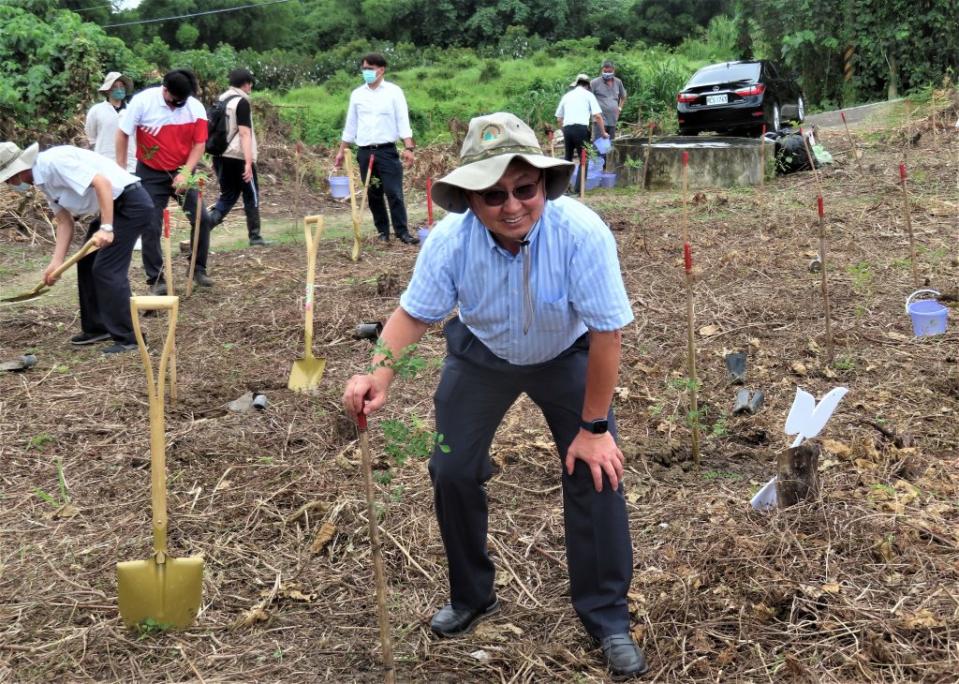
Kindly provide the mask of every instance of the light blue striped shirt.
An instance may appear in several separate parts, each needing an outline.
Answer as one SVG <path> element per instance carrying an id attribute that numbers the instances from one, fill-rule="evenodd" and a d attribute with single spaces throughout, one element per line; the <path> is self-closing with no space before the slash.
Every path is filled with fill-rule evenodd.
<path id="1" fill-rule="evenodd" d="M 429 323 L 441 322 L 458 306 L 460 320 L 496 355 L 518 366 L 550 361 L 566 349 L 587 330 L 610 331 L 621 329 L 633 319 L 619 267 L 615 241 L 607 226 L 593 211 L 573 199 L 562 197 L 546 203 L 543 215 L 528 235 L 531 264 L 530 281 L 534 308 L 532 324 L 524 335 L 523 251 L 515 255 L 499 246 L 471 210 L 463 214 L 449 214 L 435 227 L 421 249 L 409 286 L 400 298 L 400 306 L 414 318 Z"/>

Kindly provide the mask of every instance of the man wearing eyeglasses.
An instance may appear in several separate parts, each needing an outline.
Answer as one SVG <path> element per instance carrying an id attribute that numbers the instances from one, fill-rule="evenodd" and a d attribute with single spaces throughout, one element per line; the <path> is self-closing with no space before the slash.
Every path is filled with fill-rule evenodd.
<path id="1" fill-rule="evenodd" d="M 488 507 L 485 487 L 493 472 L 488 449 L 508 407 L 524 392 L 541 409 L 554 437 L 561 460 L 567 554 L 572 603 L 590 637 L 600 646 L 612 675 L 625 678 L 646 672 L 645 656 L 630 635 L 627 595 L 632 573 L 632 552 L 622 484 L 624 458 L 616 443 L 615 420 L 610 406 L 620 364 L 621 330 L 633 317 L 619 268 L 615 242 L 607 226 L 593 211 L 564 194 L 574 165 L 543 154 L 533 131 L 513 114 L 499 113 L 472 119 L 460 154 L 461 166 L 433 185 L 433 201 L 450 212 L 425 241 L 409 284 L 380 337 L 395 358 L 456 309 L 459 314 L 444 325 L 448 352 L 434 400 L 437 433 L 443 435 L 430 460 L 435 507 L 449 566 L 450 601 L 434 615 L 430 627 L 440 638 L 462 635 L 501 607 L 494 590 L 494 567 L 487 550 Z M 352 415 L 373 413 L 385 404 L 394 374 L 384 354 L 375 354 L 372 373 L 352 376 L 344 392 L 344 407 Z"/>
<path id="2" fill-rule="evenodd" d="M 150 225 L 142 234 L 142 258 L 151 294 L 162 295 L 167 292 L 163 274 L 163 260 L 160 247 L 163 212 L 172 196 L 184 209 L 191 224 L 191 241 L 197 207 L 197 190 L 187 187 L 187 179 L 194 171 L 204 152 L 208 130 L 205 108 L 193 95 L 198 89 L 196 78 L 189 70 L 180 69 L 167 72 L 161 85 L 143 90 L 132 98 L 117 130 L 116 143 L 116 160 L 123 166 L 131 136 L 136 147 L 137 164 L 136 174 L 154 202 L 154 214 Z M 210 219 L 204 208 L 200 207 L 201 219 L 194 281 L 198 286 L 207 287 L 214 283 L 206 274 L 209 245 Z"/>

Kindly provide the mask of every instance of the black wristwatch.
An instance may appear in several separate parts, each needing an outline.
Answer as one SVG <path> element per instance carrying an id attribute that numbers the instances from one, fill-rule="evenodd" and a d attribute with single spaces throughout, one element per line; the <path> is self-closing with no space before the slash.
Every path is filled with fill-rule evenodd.
<path id="1" fill-rule="evenodd" d="M 581 420 L 580 425 L 583 430 L 593 434 L 602 434 L 607 433 L 609 427 L 607 418 L 603 418 L 590 421 Z"/>

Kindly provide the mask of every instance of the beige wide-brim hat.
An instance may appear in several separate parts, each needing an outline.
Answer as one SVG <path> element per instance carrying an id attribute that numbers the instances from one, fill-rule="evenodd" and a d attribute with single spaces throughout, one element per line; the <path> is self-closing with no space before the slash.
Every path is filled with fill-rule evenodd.
<path id="1" fill-rule="evenodd" d="M 111 90 L 114 83 L 119 79 L 123 81 L 129 94 L 132 94 L 132 79 L 124 75 L 120 72 L 110 72 L 106 75 L 102 84 L 97 91 L 102 92 L 107 92 Z"/>
<path id="2" fill-rule="evenodd" d="M 584 73 L 579 73 L 576 77 L 573 82 L 570 83 L 570 87 L 575 86 L 582 81 L 588 83 L 591 81 L 590 76 Z"/>
<path id="3" fill-rule="evenodd" d="M 544 170 L 546 197 L 552 201 L 561 196 L 568 186 L 574 167 L 573 163 L 544 155 L 533 130 L 523 121 L 511 113 L 501 112 L 473 118 L 470 122 L 460 153 L 461 166 L 433 184 L 431 196 L 436 204 L 450 212 L 463 213 L 469 208 L 466 191 L 481 191 L 497 183 L 513 160 L 521 159 L 532 166 Z"/>
<path id="4" fill-rule="evenodd" d="M 35 142 L 25 150 L 21 150 L 14 142 L 2 142 L 0 145 L 0 183 L 4 182 L 16 174 L 33 167 L 39 150 L 39 144 Z"/>

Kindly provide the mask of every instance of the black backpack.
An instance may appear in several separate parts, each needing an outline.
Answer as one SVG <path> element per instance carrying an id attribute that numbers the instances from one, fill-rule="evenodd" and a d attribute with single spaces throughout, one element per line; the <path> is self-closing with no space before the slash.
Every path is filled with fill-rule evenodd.
<path id="1" fill-rule="evenodd" d="M 208 110 L 208 136 L 205 146 L 206 152 L 213 156 L 220 156 L 225 152 L 236 133 L 232 137 L 228 135 L 229 126 L 227 112 L 227 105 L 233 100 L 241 96 L 234 94 L 224 99 L 216 101 Z"/>

